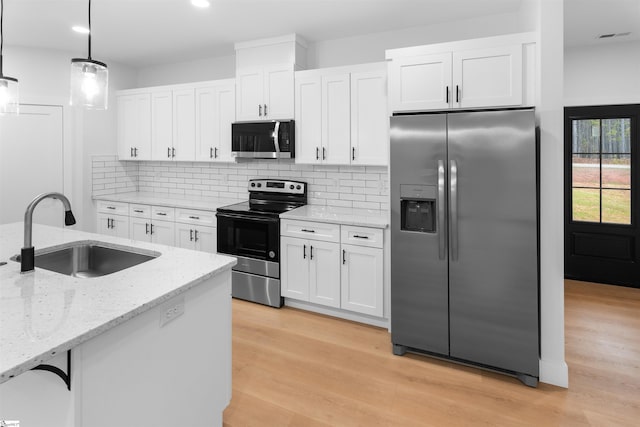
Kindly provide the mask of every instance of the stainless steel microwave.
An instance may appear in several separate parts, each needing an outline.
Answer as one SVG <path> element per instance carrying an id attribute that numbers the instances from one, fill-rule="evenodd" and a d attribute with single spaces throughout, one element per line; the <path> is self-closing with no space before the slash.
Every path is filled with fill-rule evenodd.
<path id="1" fill-rule="evenodd" d="M 295 158 L 295 131 L 294 120 L 288 120 L 284 121 L 250 122 L 232 123 L 232 155 L 239 158 L 275 159 L 280 158 Z"/>

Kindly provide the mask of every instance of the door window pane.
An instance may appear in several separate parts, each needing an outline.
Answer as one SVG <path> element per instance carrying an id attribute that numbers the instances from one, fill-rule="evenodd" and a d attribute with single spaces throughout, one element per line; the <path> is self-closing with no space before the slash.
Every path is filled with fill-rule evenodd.
<path id="1" fill-rule="evenodd" d="M 600 156 L 591 154 L 574 154 L 572 164 L 572 187 L 581 187 L 600 188 Z"/>
<path id="2" fill-rule="evenodd" d="M 572 125 L 572 153 L 600 153 L 600 119 L 588 119 L 586 120 L 573 120 Z"/>
<path id="3" fill-rule="evenodd" d="M 572 194 L 573 204 L 572 217 L 574 221 L 600 222 L 600 190 L 596 189 L 574 188 Z"/>
<path id="4" fill-rule="evenodd" d="M 631 224 L 631 191 L 627 190 L 612 190 L 602 189 L 602 223 Z"/>
<path id="5" fill-rule="evenodd" d="M 619 119 L 604 119 L 601 121 L 602 139 L 602 146 L 601 151 L 604 153 L 631 153 L 631 124 L 629 118 L 621 118 Z"/>
<path id="6" fill-rule="evenodd" d="M 630 155 L 621 154 L 611 155 L 606 155 L 602 154 L 602 188 L 612 188 L 631 189 L 631 170 Z"/>

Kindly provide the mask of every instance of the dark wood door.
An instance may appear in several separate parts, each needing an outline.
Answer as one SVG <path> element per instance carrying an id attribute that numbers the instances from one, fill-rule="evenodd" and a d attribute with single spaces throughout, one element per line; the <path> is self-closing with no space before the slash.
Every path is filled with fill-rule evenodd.
<path id="1" fill-rule="evenodd" d="M 640 117 L 640 105 L 565 107 L 565 277 L 574 279 L 629 286 L 640 287 L 640 237 L 639 233 L 640 213 L 638 180 L 640 144 L 638 132 L 638 124 Z"/>

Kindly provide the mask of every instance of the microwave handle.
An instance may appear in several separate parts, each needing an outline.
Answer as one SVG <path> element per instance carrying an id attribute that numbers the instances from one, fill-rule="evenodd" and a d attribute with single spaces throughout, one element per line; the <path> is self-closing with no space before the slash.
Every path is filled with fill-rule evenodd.
<path id="1" fill-rule="evenodd" d="M 280 153 L 279 136 L 279 132 L 280 122 L 278 121 L 275 122 L 274 135 L 274 141 L 275 149 L 276 153 Z"/>

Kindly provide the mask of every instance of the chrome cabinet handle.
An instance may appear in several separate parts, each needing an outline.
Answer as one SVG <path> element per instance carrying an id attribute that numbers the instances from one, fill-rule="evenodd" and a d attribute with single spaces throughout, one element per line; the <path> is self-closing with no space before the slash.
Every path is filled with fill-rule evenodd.
<path id="1" fill-rule="evenodd" d="M 175 156 L 175 148 L 170 149 L 172 150 L 172 158 L 176 157 Z"/>
<path id="2" fill-rule="evenodd" d="M 355 160 L 355 148 L 352 148 L 352 160 Z"/>
<path id="3" fill-rule="evenodd" d="M 130 157 L 134 157 L 133 148 L 134 147 L 130 147 Z"/>
<path id="4" fill-rule="evenodd" d="M 167 153 L 167 157 L 170 158 L 171 156 L 171 147 L 168 147 L 167 150 L 168 150 Z"/>
<path id="5" fill-rule="evenodd" d="M 458 226 L 457 186 L 457 174 L 458 172 L 456 160 L 450 160 L 450 210 L 451 222 L 450 226 L 451 234 L 451 238 L 450 242 L 451 248 L 451 260 L 455 262 L 458 258 Z"/>
<path id="6" fill-rule="evenodd" d="M 138 150 L 137 147 L 134 147 L 134 157 L 138 157 L 138 153 L 137 155 Z"/>
<path id="7" fill-rule="evenodd" d="M 110 223 L 110 218 L 107 218 L 107 228 L 109 229 L 111 228 Z"/>
<path id="8" fill-rule="evenodd" d="M 163 212 L 157 212 L 156 215 L 163 216 L 167 216 L 167 213 Z"/>
<path id="9" fill-rule="evenodd" d="M 198 230 L 196 230 L 198 229 L 194 230 L 194 241 L 197 242 L 198 240 Z"/>
<path id="10" fill-rule="evenodd" d="M 106 208 L 111 210 L 115 210 L 117 208 L 113 206 L 107 206 Z"/>
<path id="11" fill-rule="evenodd" d="M 326 158 L 326 149 L 324 146 L 322 149 L 322 159 L 325 160 Z"/>
<path id="12" fill-rule="evenodd" d="M 446 253 L 446 236 L 445 229 L 446 231 L 445 223 L 446 219 L 445 212 L 445 169 L 443 160 L 438 160 L 438 174 L 437 205 L 437 225 L 439 256 L 439 260 L 444 260 Z"/>
<path id="13" fill-rule="evenodd" d="M 139 213 L 143 213 L 143 210 L 134 209 L 134 212 Z"/>
<path id="14" fill-rule="evenodd" d="M 369 239 L 369 236 L 353 235 L 354 238 L 365 239 Z"/>
<path id="15" fill-rule="evenodd" d="M 459 87 L 460 86 L 456 85 L 456 101 L 457 103 L 460 102 L 459 99 Z"/>
<path id="16" fill-rule="evenodd" d="M 262 114 L 262 106 L 263 105 L 259 104 L 259 115 L 261 118 Z"/>
<path id="17" fill-rule="evenodd" d="M 193 241 L 193 231 L 194 230 L 190 229 L 190 241 Z"/>
<path id="18" fill-rule="evenodd" d="M 319 147 L 316 147 L 316 160 L 319 160 Z"/>
<path id="19" fill-rule="evenodd" d="M 190 219 L 198 220 L 201 218 L 198 216 L 189 216 Z"/>
<path id="20" fill-rule="evenodd" d="M 213 158 L 213 147 L 210 147 L 210 158 Z"/>
<path id="21" fill-rule="evenodd" d="M 306 259 L 306 245 L 303 245 L 303 259 Z"/>
<path id="22" fill-rule="evenodd" d="M 346 250 L 343 249 L 342 254 L 342 263 L 343 265 L 346 264 Z"/>
<path id="23" fill-rule="evenodd" d="M 303 232 L 315 233 L 315 230 L 305 229 L 301 229 L 302 233 Z"/>
<path id="24" fill-rule="evenodd" d="M 152 223 L 150 226 L 150 234 L 153 235 L 154 233 L 154 226 Z"/>
<path id="25" fill-rule="evenodd" d="M 267 114 L 267 104 L 264 104 L 264 115 L 266 118 Z"/>
<path id="26" fill-rule="evenodd" d="M 149 223 L 145 223 L 145 234 L 149 234 Z"/>
<path id="27" fill-rule="evenodd" d="M 218 147 L 214 148 L 214 157 L 217 158 L 218 158 L 218 148 L 216 148 Z"/>

